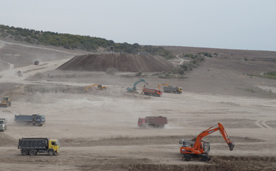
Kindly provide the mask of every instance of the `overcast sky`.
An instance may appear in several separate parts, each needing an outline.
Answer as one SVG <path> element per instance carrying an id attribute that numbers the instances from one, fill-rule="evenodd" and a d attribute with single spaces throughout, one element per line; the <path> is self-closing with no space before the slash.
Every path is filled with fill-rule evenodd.
<path id="1" fill-rule="evenodd" d="M 66 33 L 99 37 L 117 42 L 138 43 L 142 45 L 166 45 L 219 48 L 234 49 L 265 50 L 276 51 L 276 0 L 170 0 L 67 0 L 0 0 L 0 24 L 24 28 L 62 33 Z"/>

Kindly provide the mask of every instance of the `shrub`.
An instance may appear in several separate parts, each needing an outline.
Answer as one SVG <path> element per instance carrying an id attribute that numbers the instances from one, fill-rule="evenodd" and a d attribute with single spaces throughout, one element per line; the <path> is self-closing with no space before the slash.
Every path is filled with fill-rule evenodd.
<path id="1" fill-rule="evenodd" d="M 106 71 L 106 73 L 110 75 L 114 75 L 118 70 L 115 68 L 108 68 Z"/>

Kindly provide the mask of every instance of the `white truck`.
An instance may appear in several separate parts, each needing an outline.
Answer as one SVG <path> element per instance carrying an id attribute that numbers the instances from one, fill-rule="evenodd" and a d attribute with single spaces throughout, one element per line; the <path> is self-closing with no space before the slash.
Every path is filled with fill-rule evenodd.
<path id="1" fill-rule="evenodd" d="M 3 131 L 3 133 L 6 129 L 7 131 L 7 119 L 5 118 L 0 118 L 0 131 Z"/>

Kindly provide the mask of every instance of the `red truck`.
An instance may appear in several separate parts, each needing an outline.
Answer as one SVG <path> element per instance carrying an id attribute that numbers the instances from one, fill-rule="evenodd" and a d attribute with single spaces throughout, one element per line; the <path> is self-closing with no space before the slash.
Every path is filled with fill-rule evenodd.
<path id="1" fill-rule="evenodd" d="M 162 94 L 163 93 L 159 90 L 146 88 L 144 86 L 143 93 L 144 95 L 155 96 L 160 97 Z"/>
<path id="2" fill-rule="evenodd" d="M 161 128 L 165 127 L 163 126 L 168 123 L 167 118 L 165 117 L 160 116 L 156 117 L 150 116 L 148 116 L 144 118 L 139 118 L 138 121 L 138 126 L 141 127 L 146 127 L 150 126 L 149 127 Z"/>

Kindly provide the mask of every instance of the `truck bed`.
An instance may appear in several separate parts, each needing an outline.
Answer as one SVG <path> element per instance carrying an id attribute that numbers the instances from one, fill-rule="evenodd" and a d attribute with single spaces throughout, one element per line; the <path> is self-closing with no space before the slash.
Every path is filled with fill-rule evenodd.
<path id="1" fill-rule="evenodd" d="M 19 139 L 18 148 L 19 149 L 40 149 L 42 150 L 47 149 L 48 143 L 48 139 L 46 138 L 34 138 L 36 139 L 30 138 L 21 138 L 23 139 Z"/>

